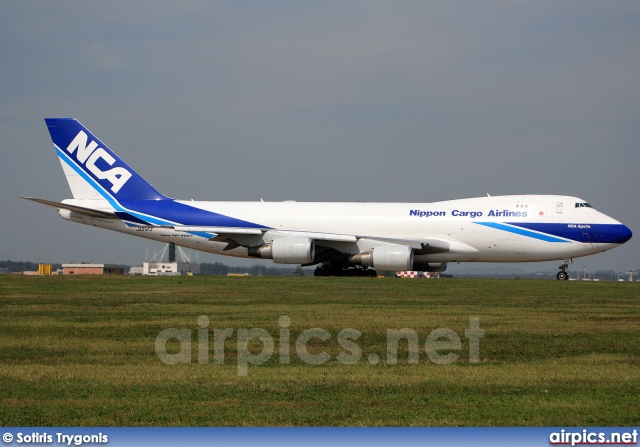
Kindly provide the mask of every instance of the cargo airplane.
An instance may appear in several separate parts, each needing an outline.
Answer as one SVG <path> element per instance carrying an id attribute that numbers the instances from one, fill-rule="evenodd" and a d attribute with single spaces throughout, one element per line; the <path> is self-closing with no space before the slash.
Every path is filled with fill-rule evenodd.
<path id="1" fill-rule="evenodd" d="M 179 200 L 162 195 L 77 120 L 68 118 L 51 118 L 45 120 L 73 196 L 60 202 L 24 197 L 29 200 L 56 208 L 63 219 L 212 253 L 237 257 L 270 259 L 283 264 L 317 265 L 316 276 L 375 276 L 377 271 L 417 270 L 434 272 L 445 271 L 448 262 L 523 262 L 563 260 L 557 279 L 568 279 L 567 268 L 572 259 L 609 250 L 629 240 L 633 234 L 628 227 L 593 208 L 581 198 L 553 195 L 524 195 L 492 196 L 426 203 L 272 202 L 257 201 L 251 202 Z"/>

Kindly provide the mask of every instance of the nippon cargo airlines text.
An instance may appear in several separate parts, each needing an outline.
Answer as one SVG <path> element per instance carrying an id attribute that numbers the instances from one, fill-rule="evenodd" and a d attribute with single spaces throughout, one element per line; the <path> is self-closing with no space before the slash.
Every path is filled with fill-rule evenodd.
<path id="1" fill-rule="evenodd" d="M 587 202 L 577 197 L 562 195 L 515 195 L 479 197 L 428 203 L 263 202 L 199 201 L 174 199 L 160 193 L 88 129 L 74 118 L 46 118 L 46 123 L 73 198 L 58 201 L 24 197 L 29 200 L 58 209 L 60 216 L 69 221 L 211 253 L 236 257 L 270 259 L 277 263 L 316 266 L 315 276 L 377 276 L 377 271 L 414 271 L 441 272 L 446 270 L 448 262 L 533 262 L 553 260 L 563 261 L 556 278 L 565 280 L 570 278 L 566 270 L 573 259 L 606 251 L 625 243 L 633 236 L 631 230 L 622 223 L 595 209 Z"/>
<path id="2" fill-rule="evenodd" d="M 455 209 L 449 213 L 442 211 L 434 211 L 412 210 L 408 211 L 410 216 L 425 217 L 444 217 L 448 216 L 455 217 L 467 217 L 472 218 L 481 217 L 485 215 L 485 212 L 481 211 L 473 211 L 459 210 Z M 486 213 L 486 217 L 527 217 L 528 213 L 524 211 L 496 210 L 491 210 Z"/>

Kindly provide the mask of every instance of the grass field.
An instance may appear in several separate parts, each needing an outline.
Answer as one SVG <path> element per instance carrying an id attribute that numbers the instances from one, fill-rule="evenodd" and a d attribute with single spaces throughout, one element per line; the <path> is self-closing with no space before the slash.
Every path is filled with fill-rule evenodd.
<path id="1" fill-rule="evenodd" d="M 0 284 L 0 424 L 8 426 L 153 426 L 157 425 L 202 426 L 302 425 L 307 426 L 431 426 L 486 425 L 493 426 L 640 425 L 640 284 L 502 280 L 412 280 L 355 278 L 263 277 L 27 277 L 1 275 Z M 276 352 L 262 365 L 249 365 L 247 376 L 238 376 L 238 329 L 264 328 L 273 338 Z M 156 337 L 166 328 L 191 329 L 191 362 L 182 364 L 164 364 L 155 352 Z M 430 361 L 423 347 L 429 333 L 437 328 L 449 328 L 462 338 L 458 360 L 443 366 Z M 387 364 L 387 329 L 409 328 L 417 332 L 421 349 L 418 364 L 408 364 L 407 343 L 401 343 L 397 364 Z M 323 327 L 332 337 L 325 341 L 315 338 L 308 345 L 310 354 L 327 353 L 332 359 L 321 365 L 306 364 L 297 355 L 295 340 L 306 329 Z M 362 351 L 361 361 L 343 365 L 336 356 L 352 353 L 337 342 L 338 332 L 351 327 L 363 333 L 355 342 Z M 480 364 L 469 363 L 469 340 L 464 336 L 471 317 L 478 317 L 485 336 L 480 339 Z M 209 364 L 198 363 L 198 316 L 208 316 Z M 281 316 L 290 318 L 290 364 L 279 363 Z M 224 347 L 224 364 L 214 364 L 214 329 L 234 328 Z M 175 339 L 166 344 L 170 355 L 180 352 L 180 344 Z M 251 353 L 258 354 L 265 346 L 256 339 L 250 341 Z M 381 362 L 370 364 L 368 355 L 377 354 Z"/>

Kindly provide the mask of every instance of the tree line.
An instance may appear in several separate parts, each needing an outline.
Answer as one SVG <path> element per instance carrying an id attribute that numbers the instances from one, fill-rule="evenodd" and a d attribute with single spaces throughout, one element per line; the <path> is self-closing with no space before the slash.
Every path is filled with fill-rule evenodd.
<path id="1" fill-rule="evenodd" d="M 0 269 L 6 269 L 9 273 L 13 272 L 34 271 L 38 271 L 38 263 L 31 262 L 27 261 L 15 261 L 8 260 L 4 261 L 0 261 Z M 61 264 L 52 264 L 52 268 L 54 271 L 61 268 Z"/>

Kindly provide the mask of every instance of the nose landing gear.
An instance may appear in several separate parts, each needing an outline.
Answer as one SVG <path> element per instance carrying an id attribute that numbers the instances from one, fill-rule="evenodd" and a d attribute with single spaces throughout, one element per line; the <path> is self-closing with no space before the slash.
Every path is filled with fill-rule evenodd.
<path id="1" fill-rule="evenodd" d="M 568 267 L 569 263 L 569 261 L 565 261 L 561 266 L 559 266 L 560 271 L 557 273 L 556 278 L 559 280 L 567 280 L 569 279 L 569 275 L 567 271 L 566 271 Z"/>

